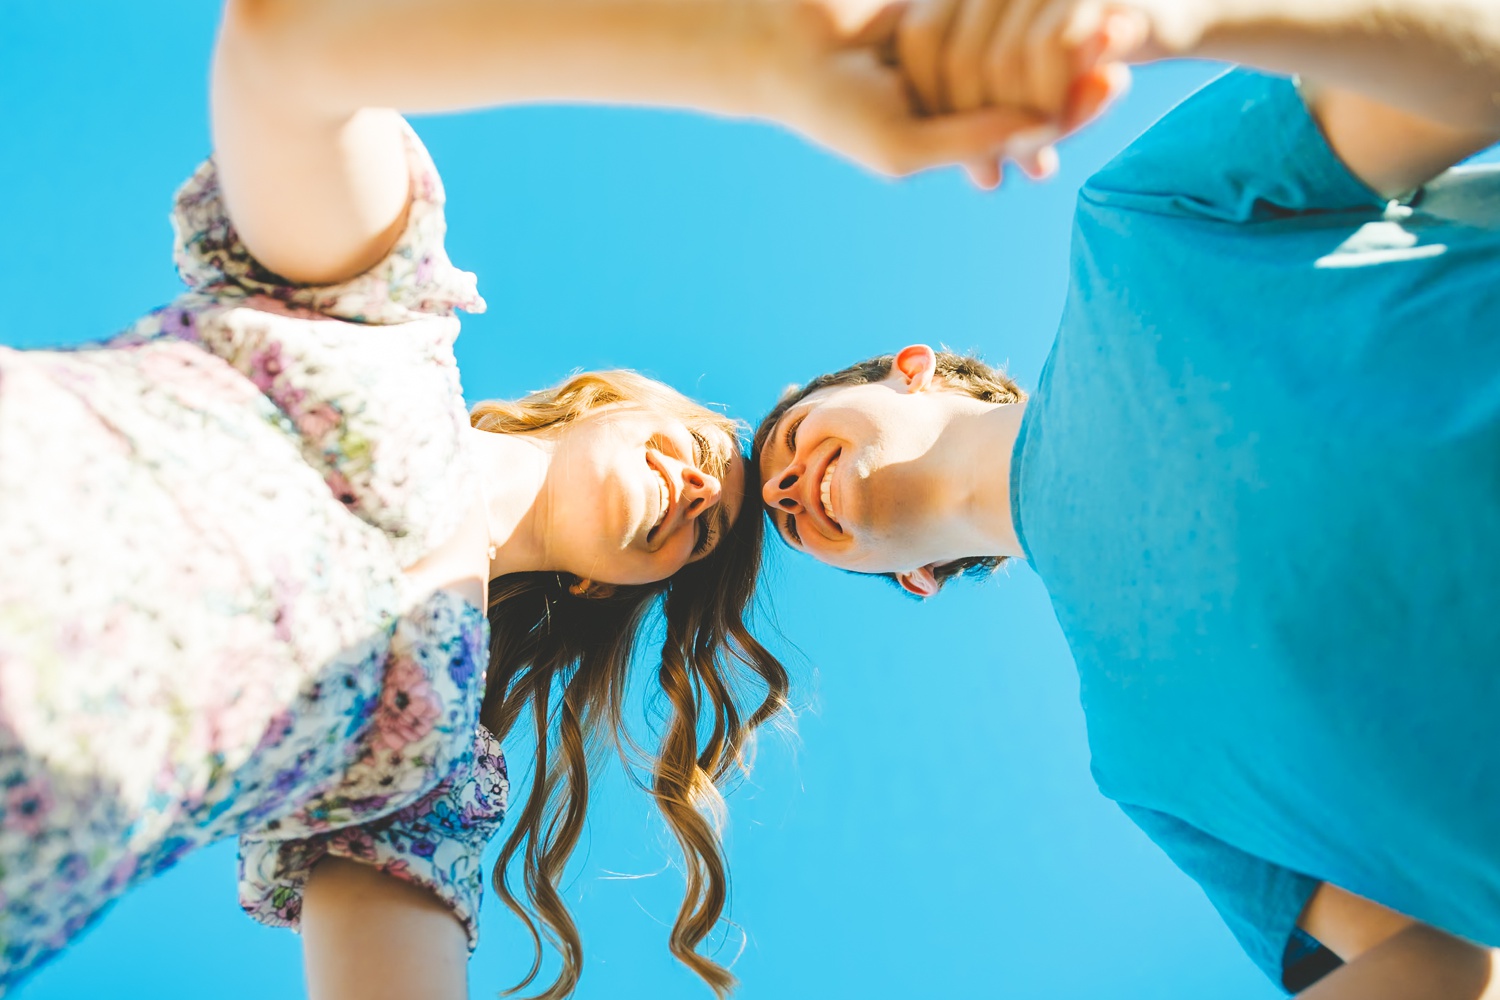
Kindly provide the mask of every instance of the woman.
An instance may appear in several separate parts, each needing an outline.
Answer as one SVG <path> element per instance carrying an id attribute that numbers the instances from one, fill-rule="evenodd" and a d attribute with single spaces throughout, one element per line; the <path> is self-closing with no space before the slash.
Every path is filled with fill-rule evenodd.
<path id="1" fill-rule="evenodd" d="M 0 743 L 3 982 L 15 982 L 68 942 L 120 893 L 217 837 L 241 836 L 243 903 L 261 920 L 303 926 L 312 994 L 461 996 L 479 886 L 478 852 L 502 816 L 507 780 L 496 740 L 528 709 L 536 726 L 537 779 L 501 858 L 525 856 L 525 905 L 499 881 L 501 895 L 563 950 L 563 969 L 547 994 L 564 995 L 578 978 L 579 940 L 555 887 L 584 820 L 589 743 L 617 735 L 625 662 L 640 620 L 663 593 L 668 634 L 658 677 L 675 711 L 656 761 L 653 791 L 687 854 L 688 892 L 671 940 L 674 952 L 722 992 L 729 974 L 693 951 L 723 911 L 725 877 L 709 810 L 750 729 L 779 708 L 786 678 L 743 627 L 758 552 L 757 518 L 738 517 L 744 476 L 729 422 L 646 380 L 620 373 L 583 376 L 514 404 L 481 404 L 466 429 L 452 352 L 457 310 L 481 308 L 471 277 L 451 267 L 442 248 L 442 188 L 422 148 L 391 106 L 420 112 L 540 98 L 673 103 L 723 113 L 775 116 L 845 153 L 892 172 L 990 155 L 1020 118 L 999 112 L 926 120 L 913 116 L 898 79 L 825 10 L 777 3 L 253 3 L 228 4 L 213 78 L 215 156 L 178 197 L 178 263 L 192 291 L 109 343 L 73 352 L 0 354 Z M 751 710 L 735 698 L 734 664 L 760 675 L 769 693 Z M 490 672 L 480 669 L 490 606 Z"/>

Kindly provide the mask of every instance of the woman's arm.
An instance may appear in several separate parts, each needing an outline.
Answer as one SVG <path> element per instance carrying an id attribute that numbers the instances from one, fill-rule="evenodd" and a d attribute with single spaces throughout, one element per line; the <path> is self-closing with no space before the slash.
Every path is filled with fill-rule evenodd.
<path id="1" fill-rule="evenodd" d="M 305 891 L 301 921 L 309 1000 L 466 1000 L 467 939 L 465 930 L 452 911 L 430 892 L 379 872 L 376 868 L 337 858 L 327 858 L 315 865 Z"/>
<path id="2" fill-rule="evenodd" d="M 1496 961 L 1497 953 L 1434 929 L 1370 901 L 1325 883 L 1320 887 L 1301 915 L 1299 926 L 1343 959 L 1346 964 L 1298 995 L 1305 1000 L 1497 1000 L 1500 996 L 1500 965 Z"/>
<path id="3" fill-rule="evenodd" d="M 398 235 L 409 192 L 397 109 L 408 112 L 452 111 L 508 103 L 550 101 L 659 105 L 780 121 L 812 139 L 881 172 L 898 174 L 982 157 L 1035 118 L 1009 109 L 925 119 L 914 114 L 901 78 L 868 46 L 895 23 L 889 15 L 852 30 L 818 0 L 228 0 L 215 56 L 212 103 L 215 155 L 227 203 L 245 244 L 264 265 L 294 281 L 326 284 L 355 275 L 380 259 Z"/>

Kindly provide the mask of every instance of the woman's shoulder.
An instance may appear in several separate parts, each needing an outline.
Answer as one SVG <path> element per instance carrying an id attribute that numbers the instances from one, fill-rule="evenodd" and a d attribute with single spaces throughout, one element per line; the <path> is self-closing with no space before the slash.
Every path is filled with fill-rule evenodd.
<path id="1" fill-rule="evenodd" d="M 230 363 L 284 413 L 300 438 L 302 453 L 350 510 L 389 536 L 402 563 L 413 562 L 456 527 L 469 477 L 463 436 L 469 424 L 452 345 L 458 333 L 457 308 L 477 313 L 485 308 L 472 275 L 453 266 L 444 249 L 443 185 L 422 143 L 408 126 L 405 136 L 412 194 L 404 230 L 386 257 L 362 274 L 332 285 L 303 285 L 287 281 L 258 263 L 237 235 L 212 159 L 204 163 L 179 190 L 173 219 L 178 269 L 192 291 L 138 323 L 127 337 L 138 340 L 168 335 L 190 340 Z"/>
<path id="2" fill-rule="evenodd" d="M 247 249 L 236 230 L 220 184 L 214 159 L 205 160 L 177 192 L 172 220 L 175 235 L 174 258 L 181 277 L 192 290 L 225 299 L 262 298 L 324 316 L 362 324 L 383 325 L 401 323 L 432 316 L 451 316 L 456 309 L 480 313 L 486 306 L 477 291 L 475 276 L 454 266 L 445 251 L 445 192 L 434 163 L 414 131 L 408 125 L 405 134 L 411 193 L 404 228 L 387 255 L 369 269 L 347 281 L 326 285 L 293 284 L 260 264 Z"/>

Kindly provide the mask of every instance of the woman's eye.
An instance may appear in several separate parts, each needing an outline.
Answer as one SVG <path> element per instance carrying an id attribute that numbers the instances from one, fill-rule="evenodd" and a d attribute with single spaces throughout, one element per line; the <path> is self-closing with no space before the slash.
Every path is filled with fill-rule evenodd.
<path id="1" fill-rule="evenodd" d="M 796 525 L 795 517 L 789 514 L 787 514 L 785 521 L 786 532 L 792 541 L 799 545 L 802 543 Z"/>
<path id="2" fill-rule="evenodd" d="M 709 549 L 712 538 L 712 533 L 706 521 L 707 519 L 706 515 L 698 517 L 695 524 L 696 541 L 691 555 L 695 557 L 705 554 Z"/>
<path id="3" fill-rule="evenodd" d="M 692 460 L 699 469 L 707 470 L 713 454 L 711 445 L 706 437 L 697 431 L 690 431 L 693 444 Z"/>

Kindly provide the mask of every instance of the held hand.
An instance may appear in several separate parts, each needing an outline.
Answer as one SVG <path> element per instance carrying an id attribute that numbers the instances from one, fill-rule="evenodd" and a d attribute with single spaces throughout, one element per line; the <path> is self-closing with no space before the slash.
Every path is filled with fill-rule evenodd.
<path id="1" fill-rule="evenodd" d="M 980 186 L 994 186 L 989 175 L 997 173 L 1000 154 L 1013 137 L 1044 124 L 1044 119 L 1028 109 L 978 106 L 927 115 L 893 61 L 902 7 L 890 5 L 853 15 L 847 10 L 827 10 L 801 29 L 777 76 L 783 83 L 772 116 L 817 143 L 876 172 L 897 177 L 947 165 L 964 165 Z"/>
<path id="2" fill-rule="evenodd" d="M 985 107 L 1005 106 L 1028 109 L 1047 124 L 1021 137 L 1007 152 L 1032 177 L 1048 176 L 1057 167 L 1052 142 L 1094 118 L 1127 89 L 1130 75 L 1123 59 L 1146 56 L 1153 30 L 1153 17 L 1144 3 L 1101 2 L 1097 0 L 915 0 L 897 30 L 897 46 L 903 71 L 925 110 L 961 114 Z"/>

